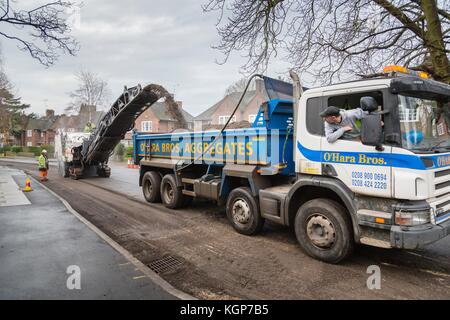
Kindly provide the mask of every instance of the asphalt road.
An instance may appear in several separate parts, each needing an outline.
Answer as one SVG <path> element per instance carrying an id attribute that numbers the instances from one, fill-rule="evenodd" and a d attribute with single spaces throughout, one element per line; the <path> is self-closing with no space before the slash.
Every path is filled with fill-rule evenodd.
<path id="1" fill-rule="evenodd" d="M 194 202 L 190 208 L 181 210 L 169 210 L 158 204 L 143 203 L 137 183 L 137 170 L 113 165 L 111 179 L 92 178 L 75 181 L 58 177 L 53 169 L 50 173 L 50 180 L 46 185 L 67 200 L 77 211 L 133 254 L 144 263 L 156 269 L 164 279 L 177 288 L 199 298 L 208 299 L 382 299 L 450 299 L 450 236 L 419 251 L 407 251 L 359 246 L 352 257 L 339 265 L 331 265 L 314 260 L 301 251 L 291 230 L 268 222 L 259 236 L 249 237 L 237 234 L 227 222 L 224 209 L 208 202 Z M 372 266 L 380 267 L 381 274 L 380 289 L 367 289 L 368 269 Z M 8 163 L 15 167 L 29 170 L 33 174 L 37 174 L 35 165 L 20 163 Z M 154 266 L 161 261 L 167 263 L 168 268 L 161 270 Z"/>
<path id="2" fill-rule="evenodd" d="M 162 288 L 124 256 L 118 252 L 107 242 L 71 213 L 60 200 L 37 183 L 32 182 L 33 192 L 23 193 L 17 187 L 23 187 L 26 176 L 20 170 L 6 169 L 0 165 L 0 198 L 4 198 L 4 203 L 0 203 L 0 299 L 167 299 L 177 299 L 166 291 L 167 285 Z"/>

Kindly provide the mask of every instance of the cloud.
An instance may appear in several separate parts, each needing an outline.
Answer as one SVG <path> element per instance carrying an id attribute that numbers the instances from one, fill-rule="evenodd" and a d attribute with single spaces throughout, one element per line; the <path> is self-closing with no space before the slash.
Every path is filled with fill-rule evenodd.
<path id="1" fill-rule="evenodd" d="M 177 99 L 182 100 L 186 110 L 196 115 L 220 99 L 229 84 L 242 77 L 239 73 L 240 66 L 246 61 L 236 53 L 225 65 L 219 65 L 214 62 L 221 58 L 221 54 L 210 47 L 218 42 L 218 37 L 215 29 L 216 15 L 202 13 L 201 1 L 195 0 L 148 1 L 140 0 L 129 2 L 98 0 L 85 1 L 80 11 L 79 23 L 74 30 L 74 34 L 80 43 L 81 49 L 76 57 L 62 56 L 55 66 L 47 69 L 41 66 L 26 53 L 18 51 L 14 43 L 1 38 L 7 73 L 16 86 L 25 103 L 31 103 L 33 112 L 43 113 L 46 107 L 55 108 L 60 114 L 70 101 L 67 93 L 76 88 L 75 73 L 81 69 L 95 72 L 109 83 L 113 101 L 122 91 L 124 85 L 132 86 L 138 84 L 159 83 L 174 93 Z M 286 65 L 275 61 L 272 69 L 274 73 L 286 70 Z"/>

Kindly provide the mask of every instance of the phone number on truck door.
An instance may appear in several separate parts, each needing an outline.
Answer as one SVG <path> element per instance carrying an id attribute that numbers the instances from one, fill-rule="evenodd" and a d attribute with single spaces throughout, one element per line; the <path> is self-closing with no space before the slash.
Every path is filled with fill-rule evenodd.
<path id="1" fill-rule="evenodd" d="M 361 187 L 377 189 L 387 189 L 387 175 L 382 173 L 363 172 L 359 171 L 353 171 L 352 174 L 352 186 L 357 187 Z"/>

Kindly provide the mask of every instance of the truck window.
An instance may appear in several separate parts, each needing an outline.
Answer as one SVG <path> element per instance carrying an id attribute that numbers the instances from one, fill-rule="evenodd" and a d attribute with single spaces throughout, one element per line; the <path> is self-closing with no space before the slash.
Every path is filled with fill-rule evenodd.
<path id="1" fill-rule="evenodd" d="M 360 101 L 361 97 L 368 96 L 375 98 L 382 110 L 383 108 L 383 95 L 381 91 L 371 91 L 367 92 L 360 92 L 352 94 L 342 94 L 344 95 L 331 96 L 326 99 L 327 103 L 326 107 L 330 106 L 334 106 L 346 110 L 352 110 L 360 107 Z M 357 119 L 356 124 L 353 130 L 345 133 L 340 139 L 347 140 L 360 140 L 360 133 L 361 121 Z"/>
<path id="2" fill-rule="evenodd" d="M 314 97 L 316 98 L 311 98 L 307 100 L 306 109 L 306 124 L 308 132 L 312 134 L 319 135 L 324 135 L 324 126 L 323 121 L 319 114 L 323 110 L 321 100 L 322 102 L 322 97 Z"/>
<path id="3" fill-rule="evenodd" d="M 353 94 L 347 94 L 328 97 L 327 102 L 328 102 L 327 106 L 335 106 L 342 109 L 347 110 L 355 109 L 360 107 L 360 101 L 361 97 L 367 96 L 371 96 L 376 99 L 380 106 L 382 106 L 383 100 L 383 96 L 381 91 L 374 91 L 372 92 L 360 92 Z"/>

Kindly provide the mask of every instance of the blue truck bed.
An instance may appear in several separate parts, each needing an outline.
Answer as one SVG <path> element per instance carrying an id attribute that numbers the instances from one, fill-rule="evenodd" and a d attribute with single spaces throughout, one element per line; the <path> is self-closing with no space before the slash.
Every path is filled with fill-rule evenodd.
<path id="1" fill-rule="evenodd" d="M 288 128 L 287 120 L 292 116 L 292 105 L 291 101 L 275 99 L 269 101 L 261 106 L 254 122 L 250 128 L 225 130 L 216 142 L 204 153 L 209 144 L 213 142 L 220 131 L 179 132 L 164 134 L 154 134 L 135 132 L 133 136 L 134 152 L 134 160 L 137 165 L 143 160 L 158 159 L 172 159 L 180 166 L 198 159 L 196 163 L 214 166 L 223 166 L 230 163 L 237 164 L 260 165 L 266 174 L 276 174 L 289 175 L 294 173 L 292 130 Z"/>

